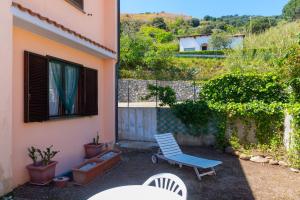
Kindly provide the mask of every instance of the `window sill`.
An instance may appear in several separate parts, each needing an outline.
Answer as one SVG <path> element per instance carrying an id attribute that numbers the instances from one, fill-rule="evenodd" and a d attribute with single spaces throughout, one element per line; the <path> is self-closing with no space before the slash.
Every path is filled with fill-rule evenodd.
<path id="1" fill-rule="evenodd" d="M 67 2 L 78 10 L 84 14 L 86 14 L 86 13 L 83 8 L 82 8 L 70 0 L 64 0 Z"/>
<path id="2" fill-rule="evenodd" d="M 82 118 L 89 117 L 93 117 L 98 115 L 91 115 L 87 116 L 83 115 L 70 115 L 68 116 L 59 116 L 49 117 L 49 120 L 47 121 L 55 121 L 68 120 Z"/>

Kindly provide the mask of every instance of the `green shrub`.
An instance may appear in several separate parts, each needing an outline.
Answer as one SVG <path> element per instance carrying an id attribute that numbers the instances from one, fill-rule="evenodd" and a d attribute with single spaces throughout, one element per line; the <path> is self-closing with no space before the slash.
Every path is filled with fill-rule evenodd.
<path id="1" fill-rule="evenodd" d="M 295 78 L 290 81 L 290 85 L 292 89 L 291 101 L 294 102 L 298 102 L 299 104 L 300 100 L 300 78 Z"/>
<path id="2" fill-rule="evenodd" d="M 208 104 L 204 101 L 199 100 L 197 101 L 188 100 L 181 103 L 176 104 L 171 107 L 173 112 L 177 118 L 178 118 L 189 128 L 191 136 L 192 135 L 198 135 L 201 133 L 207 133 L 207 130 L 206 130 L 208 122 L 212 119 L 212 115 L 211 111 L 208 106 Z"/>
<path id="3" fill-rule="evenodd" d="M 207 50 L 205 51 L 191 51 L 179 52 L 179 54 L 184 54 L 199 55 L 225 55 L 225 52 L 222 50 Z"/>
<path id="4" fill-rule="evenodd" d="M 160 106 L 165 106 L 167 105 L 171 107 L 176 103 L 176 94 L 174 90 L 169 86 L 164 87 L 160 86 L 156 86 L 156 85 L 149 84 L 147 87 L 149 94 L 142 98 L 144 100 L 148 100 L 152 97 L 159 97 L 157 98 L 161 101 Z"/>
<path id="5" fill-rule="evenodd" d="M 207 132 L 208 123 L 214 121 L 218 131 L 216 137 L 217 143 L 217 147 L 223 148 L 230 144 L 237 146 L 238 141 L 234 140 L 228 140 L 225 136 L 226 126 L 227 122 L 233 119 L 241 119 L 246 125 L 250 121 L 254 121 L 256 126 L 256 137 L 260 146 L 275 150 L 278 146 L 282 145 L 277 138 L 282 138 L 283 123 L 285 106 L 284 102 L 288 99 L 284 90 L 284 86 L 280 84 L 276 76 L 268 75 L 260 75 L 248 74 L 244 75 L 238 74 L 228 74 L 219 78 L 210 80 L 202 86 L 201 98 L 196 101 L 191 101 L 177 102 L 174 93 L 170 92 L 172 89 L 168 87 L 151 88 L 156 90 L 160 93 L 159 98 L 163 103 L 163 105 L 169 105 L 174 113 L 189 129 L 191 135 L 197 136 Z M 154 92 L 150 92 L 150 96 L 159 94 Z"/>
<path id="6" fill-rule="evenodd" d="M 240 150 L 241 149 L 241 145 L 238 137 L 234 134 L 232 134 L 229 140 L 229 143 L 231 147 L 235 150 Z"/>
<path id="7" fill-rule="evenodd" d="M 202 98 L 208 101 L 226 103 L 232 103 L 230 102 L 239 103 L 245 103 L 255 101 L 260 101 L 268 103 L 275 102 L 286 102 L 287 98 L 287 95 L 285 91 L 285 86 L 279 82 L 279 78 L 277 76 L 271 75 L 243 74 L 227 74 L 220 77 L 213 79 L 209 80 L 202 88 L 201 93 Z"/>
<path id="8" fill-rule="evenodd" d="M 300 169 L 300 104 L 293 104 L 289 109 L 290 114 L 293 116 L 292 125 L 293 131 L 291 135 L 291 141 L 289 151 L 288 153 L 289 157 L 289 161 L 292 167 Z"/>

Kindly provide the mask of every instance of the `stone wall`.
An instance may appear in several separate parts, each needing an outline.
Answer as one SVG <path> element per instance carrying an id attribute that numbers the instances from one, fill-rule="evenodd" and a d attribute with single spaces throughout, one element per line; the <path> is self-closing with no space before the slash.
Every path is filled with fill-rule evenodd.
<path id="1" fill-rule="evenodd" d="M 151 102 L 155 102 L 156 98 L 155 97 L 148 100 L 142 100 L 142 97 L 145 97 L 148 93 L 147 86 L 150 84 L 164 86 L 169 86 L 174 89 L 175 93 L 176 91 L 177 100 L 180 101 L 197 98 L 199 94 L 200 89 L 199 86 L 194 86 L 193 82 L 187 81 L 166 81 L 144 80 L 136 80 L 124 79 L 120 79 L 119 82 L 119 89 L 118 94 L 119 102 L 140 102 L 144 101 Z"/>

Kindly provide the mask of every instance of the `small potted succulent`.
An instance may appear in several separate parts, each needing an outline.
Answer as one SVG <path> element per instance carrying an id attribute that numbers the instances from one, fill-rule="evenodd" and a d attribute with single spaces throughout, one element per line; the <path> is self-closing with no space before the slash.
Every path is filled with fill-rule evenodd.
<path id="1" fill-rule="evenodd" d="M 39 149 L 32 146 L 32 147 L 28 148 L 28 156 L 32 159 L 33 163 L 27 166 L 27 170 L 28 170 L 30 178 L 30 182 L 31 184 L 40 185 L 45 185 L 50 183 L 54 177 L 55 175 L 55 170 L 57 163 L 57 162 L 52 160 L 59 151 L 53 151 L 52 148 L 53 146 L 48 147 L 45 151 L 43 151 Z M 40 157 L 40 160 L 37 158 Z"/>
<path id="2" fill-rule="evenodd" d="M 103 150 L 104 144 L 99 142 L 100 138 L 98 133 L 97 131 L 97 135 L 94 139 L 93 137 L 93 142 L 88 144 L 86 144 L 84 145 L 85 151 L 85 158 L 89 159 L 90 158 L 94 157 L 100 154 Z"/>

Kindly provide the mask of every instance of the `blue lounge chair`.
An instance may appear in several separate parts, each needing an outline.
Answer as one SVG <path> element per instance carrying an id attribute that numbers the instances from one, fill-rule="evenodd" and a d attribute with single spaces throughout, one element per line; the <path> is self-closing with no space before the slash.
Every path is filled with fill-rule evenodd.
<path id="1" fill-rule="evenodd" d="M 165 160 L 166 160 L 171 164 L 178 164 L 181 168 L 183 165 L 186 166 L 193 167 L 199 180 L 201 180 L 201 177 L 207 175 L 216 175 L 216 172 L 214 168 L 218 165 L 222 164 L 222 161 L 210 160 L 193 156 L 186 154 L 184 154 L 181 150 L 174 137 L 171 133 L 167 133 L 163 134 L 159 134 L 155 135 L 155 138 L 160 148 L 158 153 L 152 156 L 152 160 L 153 164 L 158 162 L 158 158 Z M 205 170 L 207 171 L 203 173 L 200 173 L 198 169 L 200 168 Z M 207 169 L 208 169 L 210 170 L 208 172 Z"/>

